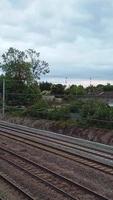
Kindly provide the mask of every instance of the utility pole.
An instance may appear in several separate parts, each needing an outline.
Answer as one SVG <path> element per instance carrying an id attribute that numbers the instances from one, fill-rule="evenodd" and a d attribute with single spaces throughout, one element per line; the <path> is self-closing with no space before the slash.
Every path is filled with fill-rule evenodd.
<path id="1" fill-rule="evenodd" d="M 5 79 L 3 79 L 3 101 L 2 110 L 3 118 L 4 120 L 5 112 Z"/>
<path id="2" fill-rule="evenodd" d="M 65 84 L 67 88 L 68 78 L 69 77 L 65 77 Z"/>
<path id="3" fill-rule="evenodd" d="M 90 77 L 90 88 L 92 85 L 92 77 Z"/>
<path id="4" fill-rule="evenodd" d="M 92 93 L 91 89 L 92 85 L 92 78 L 90 76 L 90 95 Z"/>

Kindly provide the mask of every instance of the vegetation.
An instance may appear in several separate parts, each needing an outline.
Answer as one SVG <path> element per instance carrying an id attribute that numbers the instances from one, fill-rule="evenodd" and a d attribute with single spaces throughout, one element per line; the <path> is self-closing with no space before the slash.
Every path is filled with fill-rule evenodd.
<path id="1" fill-rule="evenodd" d="M 7 52 L 5 52 L 2 56 L 2 62 L 0 66 L 2 70 L 5 74 L 5 77 L 11 79 L 18 81 L 21 83 L 31 83 L 38 79 L 39 79 L 41 74 L 45 74 L 49 72 L 49 67 L 48 63 L 39 59 L 40 53 L 31 49 L 29 49 L 25 51 L 21 51 L 13 48 L 9 48 Z"/>
<path id="2" fill-rule="evenodd" d="M 61 84 L 55 84 L 57 85 L 53 84 L 51 87 L 51 94 L 58 96 L 60 96 L 64 95 L 65 91 L 65 86 Z"/>
<path id="3" fill-rule="evenodd" d="M 111 107 L 100 98 L 100 94 L 105 94 L 106 95 L 111 92 L 113 92 L 113 85 L 108 84 L 104 85 L 90 86 L 85 88 L 81 85 L 71 85 L 70 87 L 60 84 L 55 84 L 44 82 L 39 83 L 40 76 L 43 74 L 49 73 L 49 64 L 45 61 L 40 61 L 40 53 L 31 49 L 25 51 L 21 51 L 13 48 L 10 48 L 2 55 L 0 67 L 3 73 L 0 77 L 0 92 L 2 97 L 2 89 L 3 79 L 5 79 L 5 83 L 6 103 L 5 109 L 6 113 L 16 116 L 27 116 L 36 118 L 40 119 L 59 120 L 71 122 L 77 125 L 83 126 L 91 126 L 93 125 L 100 126 L 100 124 L 104 127 L 108 127 L 108 123 L 112 128 L 113 124 L 109 121 L 113 121 L 113 108 Z M 2 106 L 2 99 L 1 97 L 0 105 Z M 108 120 L 105 124 L 104 120 Z"/>
<path id="4" fill-rule="evenodd" d="M 0 192 L 0 198 L 6 200 L 8 199 L 8 195 L 4 192 Z"/>
<path id="5" fill-rule="evenodd" d="M 25 51 L 21 51 L 13 48 L 9 48 L 8 51 L 3 54 L 0 66 L 1 70 L 2 68 L 3 74 L 0 78 L 0 91 L 2 95 L 2 83 L 3 77 L 6 81 L 6 104 L 9 105 L 19 106 L 20 105 L 28 106 L 32 105 L 37 102 L 41 95 L 37 80 L 40 78 L 41 74 L 45 74 L 49 72 L 49 65 L 47 62 L 39 60 L 40 53 L 31 49 L 29 49 Z"/>
<path id="6" fill-rule="evenodd" d="M 41 82 L 39 86 L 41 91 L 41 92 L 46 91 L 51 91 L 52 85 L 52 83 L 45 82 Z"/>

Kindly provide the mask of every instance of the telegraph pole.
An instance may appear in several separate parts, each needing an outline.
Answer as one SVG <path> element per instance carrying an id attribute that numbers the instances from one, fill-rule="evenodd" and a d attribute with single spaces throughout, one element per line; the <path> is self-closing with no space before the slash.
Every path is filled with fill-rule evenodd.
<path id="1" fill-rule="evenodd" d="M 5 112 L 5 79 L 3 79 L 3 101 L 2 110 L 3 118 L 4 120 Z"/>
<path id="2" fill-rule="evenodd" d="M 90 76 L 90 95 L 92 93 L 91 89 L 92 83 L 92 78 Z"/>
<path id="3" fill-rule="evenodd" d="M 67 82 L 68 84 L 67 80 L 68 82 L 68 77 L 65 77 L 65 84 L 67 88 Z"/>

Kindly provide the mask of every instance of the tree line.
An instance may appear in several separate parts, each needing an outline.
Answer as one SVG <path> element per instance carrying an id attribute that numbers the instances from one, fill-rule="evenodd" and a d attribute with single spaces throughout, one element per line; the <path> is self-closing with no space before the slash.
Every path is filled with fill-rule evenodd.
<path id="1" fill-rule="evenodd" d="M 89 122 L 89 125 L 95 124 L 95 118 L 99 120 L 104 120 L 113 121 L 113 109 L 107 104 L 103 102 L 94 99 L 90 99 L 84 98 L 85 96 L 96 95 L 100 93 L 107 92 L 113 92 L 113 85 L 109 84 L 105 85 L 100 84 L 96 86 L 91 85 L 87 87 L 80 85 L 74 85 L 68 86 L 61 84 L 54 84 L 46 82 L 38 82 L 42 74 L 45 75 L 50 72 L 49 65 L 46 61 L 40 59 L 40 53 L 32 49 L 30 49 L 23 51 L 10 47 L 2 56 L 0 66 L 2 73 L 0 76 L 0 82 L 1 106 L 2 104 L 2 95 L 3 79 L 5 79 L 5 95 L 6 93 L 5 100 L 6 105 L 5 108 L 6 112 L 16 115 L 34 117 L 40 119 L 40 118 L 52 120 L 74 120 L 78 124 L 83 124 L 83 122 L 86 126 Z M 43 96 L 53 96 L 56 98 L 60 98 L 63 100 L 60 102 L 50 102 L 43 99 Z M 75 97 L 82 97 L 82 99 L 78 99 Z M 18 110 L 18 107 L 23 108 Z"/>

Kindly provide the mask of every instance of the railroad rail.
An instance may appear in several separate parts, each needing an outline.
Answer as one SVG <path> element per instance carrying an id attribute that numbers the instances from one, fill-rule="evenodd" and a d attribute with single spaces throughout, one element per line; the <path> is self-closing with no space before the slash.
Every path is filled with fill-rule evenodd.
<path id="1" fill-rule="evenodd" d="M 32 196 L 21 188 L 16 182 L 15 184 L 13 180 L 10 179 L 12 178 L 8 178 L 7 175 L 0 172 L 0 179 L 4 180 L 8 185 L 13 186 L 11 187 L 15 189 L 14 190 L 18 191 L 19 193 L 23 195 L 23 196 L 29 200 L 34 200 Z M 2 200 L 4 199 L 2 199 L 0 198 Z"/>
<path id="2" fill-rule="evenodd" d="M 12 129 L 14 128 L 14 129 L 22 131 L 27 131 L 27 133 L 43 136 L 47 136 L 47 137 L 52 139 L 56 139 L 60 141 L 69 142 L 67 143 L 71 142 L 70 143 L 84 147 L 90 148 L 92 149 L 101 151 L 105 153 L 109 153 L 113 154 L 113 147 L 111 146 L 107 146 L 109 145 L 102 144 L 95 142 L 93 142 L 86 140 L 78 138 L 76 138 L 60 134 L 49 131 L 42 130 L 33 128 L 31 128 L 24 126 L 16 124 L 10 123 L 4 121 L 0 121 L 0 126 L 3 127 L 4 127 L 4 126 L 8 128 L 8 127 Z"/>
<path id="3" fill-rule="evenodd" d="M 47 131 L 47 135 L 43 136 L 46 132 L 43 133 L 38 130 L 37 129 L 37 134 L 32 133 L 33 130 L 29 128 L 22 126 L 11 124 L 2 122 L 1 124 L 0 122 L 0 127 L 1 135 L 5 135 L 5 136 L 22 142 L 46 150 L 65 157 L 86 165 L 104 172 L 109 174 L 113 174 L 113 151 L 112 153 L 113 148 L 111 147 L 110 146 L 110 151 L 108 151 L 109 146 L 105 145 L 108 148 L 104 149 L 103 150 L 103 145 L 100 145 L 102 148 L 102 150 L 96 142 L 95 149 L 94 148 L 94 143 L 90 142 L 90 148 L 88 145 L 88 149 L 85 144 L 76 145 L 74 139 L 73 140 L 73 142 L 69 140 L 69 142 L 65 141 L 65 136 L 61 141 L 58 137 L 56 140 L 56 133 L 54 139 L 54 134 L 49 136 Z M 59 136 L 61 135 L 57 135 L 57 137 Z M 66 137 L 66 141 L 67 139 L 68 137 Z M 68 138 L 72 140 L 72 138 Z"/>
<path id="4" fill-rule="evenodd" d="M 104 145 L 106 144 L 101 144 L 96 142 L 92 142 L 87 140 L 76 138 L 64 135 L 52 132 L 38 129 L 31 128 L 24 126 L 16 124 L 10 123 L 4 121 L 0 121 L 0 127 L 4 127 L 10 130 L 10 129 L 13 130 L 13 129 L 17 131 L 17 130 L 29 135 L 29 133 L 32 134 L 39 136 L 37 137 L 42 136 L 47 137 L 46 139 L 50 138 L 49 139 L 49 140 L 52 139 L 56 139 L 58 142 L 63 141 L 61 142 L 66 142 L 70 143 L 74 145 L 79 145 L 79 147 L 86 147 L 93 150 L 98 150 L 104 153 L 108 153 L 113 155 L 113 148 L 112 146 Z"/>
<path id="5" fill-rule="evenodd" d="M 97 194 L 95 191 L 91 190 L 87 187 L 83 186 L 83 185 L 71 180 L 71 179 L 65 177 L 54 172 L 46 167 L 43 166 L 36 163 L 37 162 L 32 161 L 29 159 L 17 154 L 10 150 L 5 149 L 7 148 L 0 147 L 0 151 L 1 150 L 9 154 L 14 156 L 13 160 L 11 162 L 11 156 L 10 158 L 5 155 L 1 156 L 0 157 L 0 158 L 4 160 L 10 164 L 22 170 L 33 177 L 33 178 L 41 180 L 44 183 L 65 196 L 73 200 L 77 200 L 76 196 L 75 198 L 75 190 L 81 190 L 81 192 L 84 192 L 88 194 L 89 195 L 96 197 L 100 200 L 100 199 L 105 200 L 107 200 L 108 199 L 104 196 L 100 194 Z M 36 167 L 35 171 L 39 170 L 38 173 L 38 175 L 34 175 L 34 169 L 32 173 L 32 169 L 31 166 L 35 166 Z M 48 175 L 49 181 L 46 180 L 46 182 L 42 176 L 42 171 L 44 172 L 43 176 L 44 178 L 46 173 L 46 177 L 48 173 Z M 60 185 L 65 185 L 64 189 L 59 188 Z M 19 158 L 19 162 L 15 162 L 15 161 L 18 157 Z M 28 165 L 28 169 L 26 168 L 27 164 L 31 164 L 30 165 L 30 168 Z M 40 176 L 40 171 L 41 173 L 41 179 Z M 21 163 L 22 160 L 24 163 Z M 66 192 L 68 189 L 68 193 Z M 56 182 L 57 179 L 57 184 Z M 53 185 L 52 183 L 53 181 Z M 71 193 L 70 191 L 71 189 Z M 72 195 L 73 193 L 74 195 Z"/>
<path id="6" fill-rule="evenodd" d="M 24 172 L 35 180 L 39 180 L 41 182 L 45 185 L 51 188 L 51 189 L 56 191 L 61 194 L 65 197 L 69 199 L 70 200 L 78 200 L 74 197 L 73 197 L 59 188 L 55 186 L 51 183 L 47 181 L 42 178 L 40 178 L 40 177 L 35 175 L 30 172 L 30 170 L 28 170 L 22 167 L 18 164 L 16 164 L 8 159 L 4 158 L 0 156 L 0 160 L 1 159 L 5 161 L 9 164 L 20 170 Z M 32 197 L 33 200 L 36 198 Z"/>
<path id="7" fill-rule="evenodd" d="M 77 141 L 70 137 L 68 142 L 68 137 L 63 136 L 59 135 L 49 132 L 44 132 L 40 130 L 32 129 L 22 126 L 12 124 L 4 122 L 0 122 L 0 134 L 6 137 L 32 146 L 35 147 L 45 150 L 64 157 L 78 162 L 88 166 L 91 167 L 95 168 L 101 171 L 109 174 L 113 174 L 113 155 L 112 148 L 105 145 L 106 146 L 105 150 L 103 146 L 100 147 L 97 143 L 95 147 L 93 143 L 88 142 L 88 147 L 87 149 L 86 144 L 83 140 L 83 143 L 77 144 Z M 104 200 L 108 200 L 109 198 L 103 195 L 99 194 L 98 194 L 94 191 L 82 185 L 75 182 L 48 169 L 20 155 L 2 146 L 0 150 L 4 152 L 14 156 L 19 159 L 20 159 L 25 162 L 27 162 L 33 166 L 39 168 L 47 173 L 49 173 L 61 181 L 63 181 L 67 184 L 73 185 L 75 187 L 79 187 L 79 189 L 84 190 L 91 194 L 91 193 L 100 199 Z M 51 187 L 58 191 L 58 192 L 63 194 L 64 196 L 74 200 L 78 199 L 61 188 L 36 175 L 31 172 L 22 166 L 7 158 L 7 155 L 4 159 L 4 157 L 0 155 L 0 159 L 4 160 L 15 167 L 25 172 L 36 179 L 38 179 L 50 187 Z M 81 142 L 80 139 L 79 142 Z"/>

